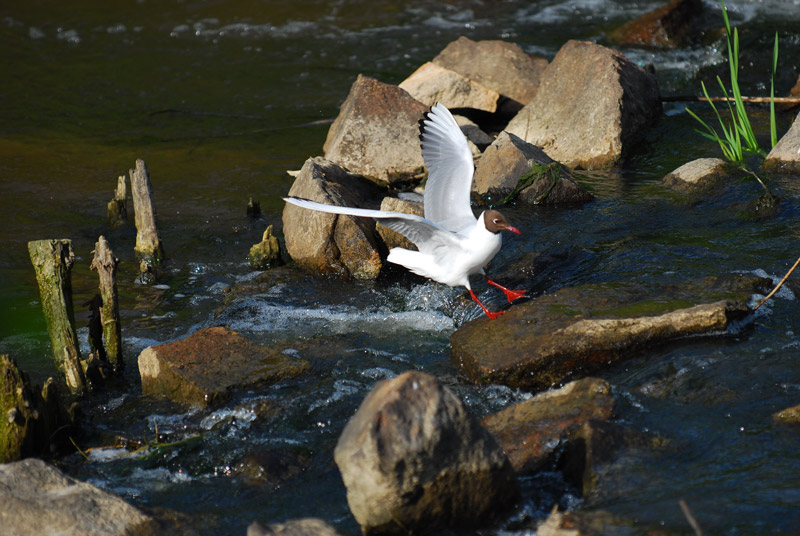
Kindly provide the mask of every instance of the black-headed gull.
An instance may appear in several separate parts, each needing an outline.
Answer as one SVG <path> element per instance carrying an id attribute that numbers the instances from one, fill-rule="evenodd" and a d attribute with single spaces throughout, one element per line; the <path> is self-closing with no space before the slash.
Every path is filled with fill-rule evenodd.
<path id="1" fill-rule="evenodd" d="M 437 103 L 420 120 L 420 141 L 423 159 L 428 169 L 428 176 L 424 193 L 424 218 L 416 215 L 386 211 L 327 205 L 300 198 L 283 197 L 286 202 L 309 209 L 336 214 L 375 218 L 387 227 L 401 233 L 416 245 L 419 252 L 397 247 L 390 250 L 387 261 L 403 266 L 417 274 L 451 286 L 464 286 L 486 315 L 493 319 L 505 312 L 491 312 L 484 306 L 471 289 L 468 276 L 481 273 L 488 283 L 502 290 L 510 302 L 525 295 L 525 290 L 510 290 L 489 279 L 483 269 L 499 251 L 502 243 L 501 230 L 521 234 L 518 229 L 510 225 L 503 215 L 495 210 L 486 210 L 476 219 L 470 207 L 470 193 L 474 170 L 473 157 L 462 131 L 445 105 Z"/>

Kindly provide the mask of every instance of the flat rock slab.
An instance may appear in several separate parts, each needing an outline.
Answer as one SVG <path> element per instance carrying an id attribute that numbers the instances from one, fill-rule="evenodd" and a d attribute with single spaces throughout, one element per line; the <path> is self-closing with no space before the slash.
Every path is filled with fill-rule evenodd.
<path id="1" fill-rule="evenodd" d="M 717 184 L 719 180 L 728 177 L 733 166 L 718 158 L 700 158 L 689 162 L 681 166 L 665 176 L 663 180 L 664 184 L 672 189 L 686 193 L 693 193 L 710 188 Z"/>
<path id="2" fill-rule="evenodd" d="M 569 383 L 558 389 L 544 392 L 484 418 L 481 423 L 498 441 L 517 473 L 529 473 L 537 471 L 545 465 L 561 443 L 584 423 L 591 419 L 608 420 L 613 414 L 616 402 L 607 381 L 595 378 L 586 378 Z"/>
<path id="3" fill-rule="evenodd" d="M 157 522 L 122 499 L 90 484 L 78 481 L 41 460 L 30 458 L 17 462 L 0 465 L 0 519 L 2 523 L 1 533 L 11 535 L 34 534 L 38 535 L 55 534 L 62 536 L 99 536 L 156 534 Z"/>
<path id="4" fill-rule="evenodd" d="M 232 391 L 249 387 L 259 384 L 276 382 L 299 375 L 310 369 L 310 364 L 304 360 L 287 356 L 279 350 L 262 346 L 225 327 L 214 327 L 201 330 L 181 340 L 145 348 L 138 357 L 138 364 L 141 377 L 143 394 L 163 395 L 176 402 L 202 406 L 216 406 L 228 400 Z"/>
<path id="5" fill-rule="evenodd" d="M 496 111 L 500 94 L 456 72 L 434 63 L 430 62 L 424 64 L 405 80 L 399 84 L 400 88 L 406 91 L 417 100 L 429 106 L 438 102 L 451 109 L 460 108 L 470 108 L 492 113 Z"/>
<path id="6" fill-rule="evenodd" d="M 744 304 L 753 291 L 751 279 L 759 281 L 764 278 L 733 277 L 729 284 L 718 281 L 705 281 L 703 289 L 664 289 L 659 298 L 650 300 L 642 299 L 641 289 L 625 289 L 620 284 L 590 285 L 565 289 L 512 307 L 499 319 L 480 318 L 466 324 L 451 335 L 451 357 L 469 378 L 476 383 L 498 383 L 525 389 L 539 390 L 548 388 L 569 378 L 588 374 L 624 357 L 628 357 L 654 346 L 686 336 L 724 332 L 732 322 L 748 315 L 751 310 Z M 691 306 L 692 295 L 695 300 L 715 296 L 718 301 Z"/>

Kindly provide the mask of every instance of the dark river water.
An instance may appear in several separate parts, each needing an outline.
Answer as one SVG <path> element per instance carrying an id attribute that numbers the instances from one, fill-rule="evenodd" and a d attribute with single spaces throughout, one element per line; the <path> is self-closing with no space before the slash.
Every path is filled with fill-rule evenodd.
<path id="1" fill-rule="evenodd" d="M 344 425 L 375 382 L 415 368 L 437 375 L 482 416 L 530 395 L 500 386 L 477 389 L 464 383 L 449 358 L 449 334 L 481 311 L 458 299 L 463 292 L 416 280 L 368 283 L 317 278 L 284 267 L 258 293 L 230 300 L 229 288 L 259 280 L 245 258 L 269 223 L 280 233 L 282 200 L 292 181 L 286 170 L 299 169 L 307 157 L 319 155 L 329 125 L 358 73 L 396 84 L 458 37 L 513 40 L 529 52 L 551 58 L 569 37 L 607 44 L 606 33 L 620 23 L 657 6 L 659 2 L 626 0 L 393 2 L 383 1 L 123 1 L 119 2 L 34 0 L 0 5 L 0 213 L 0 352 L 10 353 L 37 382 L 55 373 L 26 242 L 46 238 L 71 238 L 76 255 L 73 282 L 82 344 L 88 348 L 85 303 L 96 291 L 96 275 L 88 269 L 96 237 L 105 234 L 118 257 L 128 391 L 99 395 L 84 448 L 94 448 L 87 463 L 76 455 L 61 462 L 66 471 L 147 507 L 165 507 L 187 514 L 201 534 L 241 534 L 253 519 L 266 523 L 307 516 L 321 517 L 345 533 L 357 534 L 331 452 Z M 542 519 L 554 504 L 589 511 L 605 510 L 627 521 L 634 533 L 690 534 L 677 500 L 685 499 L 707 533 L 733 535 L 800 534 L 800 430 L 773 423 L 771 413 L 800 402 L 800 320 L 792 282 L 745 326 L 725 336 L 693 339 L 636 356 L 602 373 L 619 399 L 618 421 L 668 440 L 670 449 L 627 455 L 607 469 L 595 494 L 580 498 L 552 472 L 525 481 L 525 499 L 514 516 L 520 528 L 502 534 L 525 534 L 523 519 Z M 775 215 L 759 218 L 747 205 L 762 193 L 759 184 L 743 175 L 701 201 L 689 202 L 659 184 L 663 175 L 692 158 L 720 155 L 718 147 L 696 134 L 682 103 L 671 103 L 637 150 L 619 169 L 582 179 L 597 199 L 580 208 L 511 207 L 506 211 L 523 235 L 509 239 L 494 264 L 510 263 L 532 253 L 572 247 L 577 262 L 553 277 L 562 285 L 619 282 L 652 294 L 671 283 L 736 272 L 781 277 L 800 253 L 800 177 L 764 173 L 764 181 L 782 200 Z M 299 380 L 245 393 L 217 412 L 187 411 L 141 397 L 135 358 L 142 349 L 221 322 L 263 344 L 278 345 L 313 362 L 312 372 Z M 776 30 L 781 38 L 777 94 L 786 94 L 797 78 L 800 61 L 800 0 L 731 1 L 731 19 L 741 32 L 743 94 L 768 96 L 772 43 Z M 138 158 L 146 160 L 153 184 L 161 234 L 169 260 L 164 276 L 151 287 L 135 283 L 134 226 L 110 229 L 104 214 L 118 179 Z M 669 51 L 621 49 L 634 62 L 654 65 L 663 95 L 694 94 L 727 70 L 724 40 L 708 37 L 697 45 Z M 134 453 L 110 448 L 118 437 L 153 437 L 157 431 L 176 445 Z M 249 456 L 264 451 L 284 471 L 265 479 L 250 478 L 241 468 Z M 764 108 L 751 111 L 763 146 L 769 138 Z M 706 1 L 705 28 L 723 25 L 716 3 Z M 260 200 L 263 216 L 254 222 L 244 212 L 249 197 Z M 480 285 L 481 298 L 498 306 L 502 297 Z M 792 114 L 779 116 L 779 135 L 787 130 Z M 692 108 L 711 120 L 706 107 L 693 103 Z"/>

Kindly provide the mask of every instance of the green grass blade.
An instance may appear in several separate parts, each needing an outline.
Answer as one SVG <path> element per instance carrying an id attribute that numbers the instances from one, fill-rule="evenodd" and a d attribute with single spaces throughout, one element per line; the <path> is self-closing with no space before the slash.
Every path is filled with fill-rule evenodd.
<path id="1" fill-rule="evenodd" d="M 772 70 L 770 96 L 770 129 L 771 147 L 774 147 L 777 143 L 777 136 L 775 112 L 774 91 L 775 74 L 777 69 L 778 53 L 779 48 L 778 43 L 778 33 L 776 30 L 774 45 Z"/>

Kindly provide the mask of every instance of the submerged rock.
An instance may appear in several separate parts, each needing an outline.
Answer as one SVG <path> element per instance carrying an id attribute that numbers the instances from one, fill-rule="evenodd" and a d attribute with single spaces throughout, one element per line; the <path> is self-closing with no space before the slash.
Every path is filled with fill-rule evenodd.
<path id="1" fill-rule="evenodd" d="M 351 511 L 365 534 L 434 532 L 446 529 L 470 529 L 489 524 L 513 504 L 519 493 L 518 483 L 508 460 L 492 437 L 454 394 L 434 377 L 420 372 L 407 372 L 393 379 L 381 382 L 367 396 L 340 436 L 334 455 L 347 490 L 347 498 Z"/>
<path id="2" fill-rule="evenodd" d="M 763 164 L 763 168 L 788 172 L 800 172 L 800 119 L 800 114 L 798 114 L 789 130 L 778 142 L 772 149 L 767 156 Z"/>
<path id="3" fill-rule="evenodd" d="M 247 529 L 247 536 L 339 536 L 338 532 L 323 520 L 316 518 L 305 518 L 303 519 L 291 520 L 284 523 L 271 524 L 265 527 L 254 521 Z"/>
<path id="4" fill-rule="evenodd" d="M 283 227 L 287 251 L 296 264 L 305 270 L 314 273 L 335 273 L 354 277 L 358 279 L 376 279 L 382 267 L 386 251 L 375 230 L 375 222 L 371 219 L 333 214 L 301 208 L 287 203 L 283 212 Z M 349 173 L 336 164 L 317 156 L 306 161 L 287 195 L 331 205 L 358 207 L 377 202 L 383 193 L 382 189 L 360 176 Z"/>
<path id="5" fill-rule="evenodd" d="M 663 180 L 664 184 L 672 189 L 686 193 L 694 193 L 714 187 L 721 179 L 729 177 L 729 173 L 731 169 L 730 164 L 718 158 L 701 158 L 689 162 L 681 166 L 665 176 Z"/>
<path id="6" fill-rule="evenodd" d="M 662 113 L 657 81 L 654 76 L 636 65 L 619 52 L 590 42 L 570 40 L 559 51 L 542 76 L 535 98 L 511 120 L 505 130 L 539 147 L 549 156 L 571 168 L 607 168 L 616 165 L 630 149 L 639 142 L 644 132 Z"/>
<path id="7" fill-rule="evenodd" d="M 309 370 L 310 366 L 305 360 L 288 357 L 279 350 L 258 345 L 236 332 L 224 327 L 214 327 L 201 330 L 183 339 L 168 343 L 145 348 L 137 358 L 143 394 L 162 395 L 176 402 L 207 407 L 216 406 L 228 400 L 232 391 L 259 384 L 276 382 L 299 375 Z"/>
<path id="8" fill-rule="evenodd" d="M 671 297 L 644 300 L 634 288 L 629 293 L 620 285 L 590 285 L 565 289 L 512 307 L 501 317 L 495 320 L 480 318 L 466 324 L 451 335 L 451 357 L 470 379 L 477 383 L 497 383 L 528 389 L 545 389 L 568 378 L 588 374 L 620 359 L 632 356 L 654 346 L 686 336 L 724 332 L 731 323 L 748 315 L 751 311 L 743 302 L 749 298 L 748 291 L 740 286 L 738 291 L 722 288 L 713 289 L 714 282 L 707 282 L 703 288 L 663 289 Z M 729 299 L 692 306 L 690 301 L 711 296 L 734 297 L 742 301 Z"/>
<path id="9" fill-rule="evenodd" d="M 702 0 L 672 0 L 672 1 L 626 23 L 612 32 L 609 36 L 615 43 L 622 45 L 642 45 L 660 48 L 675 48 L 687 45 L 696 39 L 699 32 L 698 23 L 703 11 L 703 5 Z"/>
<path id="10" fill-rule="evenodd" d="M 383 83 L 360 74 L 354 83 L 338 115 L 329 130 L 323 147 L 325 158 L 355 173 L 392 185 L 405 182 L 421 174 L 424 165 L 418 141 L 418 122 L 428 107 L 415 99 L 404 90 L 392 85 Z"/>
<path id="11" fill-rule="evenodd" d="M 790 407 L 777 412 L 773 414 L 773 419 L 777 422 L 787 424 L 800 424 L 800 405 Z"/>
<path id="12" fill-rule="evenodd" d="M 553 205 L 581 203 L 591 200 L 593 196 L 572 180 L 572 174 L 566 167 L 554 161 L 539 148 L 504 130 L 484 152 L 476 167 L 473 192 L 485 203 L 490 203 L 494 205 L 503 204 L 515 198 L 530 204 L 542 204 Z"/>
<path id="13" fill-rule="evenodd" d="M 449 44 L 433 59 L 433 63 L 456 72 L 493 90 L 514 102 L 517 109 L 531 101 L 536 94 L 541 76 L 548 63 L 547 59 L 528 55 L 518 44 L 497 40 L 474 41 L 463 36 Z"/>
<path id="14" fill-rule="evenodd" d="M 0 516 L 3 534 L 57 534 L 63 536 L 92 536 L 178 534 L 195 534 L 185 527 L 165 527 L 157 520 L 134 507 L 122 499 L 90 484 L 78 481 L 41 460 L 29 459 L 0 466 Z"/>
<path id="15" fill-rule="evenodd" d="M 616 402 L 607 381 L 594 378 L 585 378 L 567 384 L 559 389 L 547 391 L 484 418 L 482 423 L 498 441 L 517 473 L 532 473 L 544 467 L 565 440 L 584 423 L 591 419 L 608 420 L 613 414 Z"/>
<path id="16" fill-rule="evenodd" d="M 559 512 L 556 506 L 546 520 L 538 526 L 535 536 L 632 536 L 644 533 L 650 534 L 658 534 L 663 531 L 659 529 L 644 532 L 640 524 L 632 521 L 619 518 L 606 511 L 600 510 Z"/>
<path id="17" fill-rule="evenodd" d="M 278 239 L 273 233 L 273 225 L 269 225 L 263 234 L 262 241 L 252 246 L 248 255 L 248 259 L 251 266 L 256 269 L 267 269 L 273 266 L 278 266 L 283 264 L 283 260 L 281 256 L 281 248 Z"/>
<path id="18" fill-rule="evenodd" d="M 500 94 L 465 76 L 432 62 L 424 64 L 413 73 L 409 77 L 399 84 L 400 88 L 406 91 L 415 99 L 429 106 L 438 102 L 449 108 L 470 108 L 492 113 L 496 111 Z"/>

